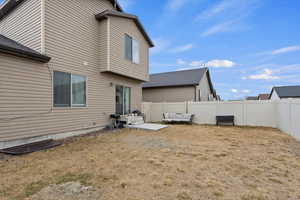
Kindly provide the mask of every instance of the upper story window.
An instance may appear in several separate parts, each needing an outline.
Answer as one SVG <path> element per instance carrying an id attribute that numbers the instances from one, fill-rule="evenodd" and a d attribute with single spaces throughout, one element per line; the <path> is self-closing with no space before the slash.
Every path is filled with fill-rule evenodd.
<path id="1" fill-rule="evenodd" d="M 53 78 L 54 84 L 54 94 L 53 92 L 54 106 L 57 107 L 86 107 L 86 77 L 84 76 L 77 75 L 73 75 L 69 73 L 59 72 L 55 71 L 54 74 Z"/>
<path id="2" fill-rule="evenodd" d="M 126 34 L 125 35 L 125 59 L 126 59 L 134 63 L 139 64 L 140 62 L 140 50 L 139 43 L 138 41 L 134 39 L 130 36 Z"/>

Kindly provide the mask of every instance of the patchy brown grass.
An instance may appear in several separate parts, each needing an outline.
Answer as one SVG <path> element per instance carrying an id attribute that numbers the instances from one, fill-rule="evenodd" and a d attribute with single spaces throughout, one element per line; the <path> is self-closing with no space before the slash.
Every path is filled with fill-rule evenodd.
<path id="1" fill-rule="evenodd" d="M 211 199 L 252 200 L 267 200 L 278 199 L 291 200 L 300 199 L 300 143 L 288 136 L 275 129 L 267 128 L 199 126 L 181 125 L 175 125 L 158 132 L 152 132 L 133 130 L 123 130 L 111 133 L 79 138 L 76 138 L 60 147 L 44 152 L 39 152 L 20 157 L 13 157 L 7 160 L 0 160 L 0 200 L 21 200 L 31 196 L 51 184 L 58 184 L 70 182 L 79 182 L 84 185 L 90 185 L 103 190 L 103 199 L 118 200 L 131 200 L 135 199 L 144 200 L 168 200 L 172 199 L 185 200 Z"/>

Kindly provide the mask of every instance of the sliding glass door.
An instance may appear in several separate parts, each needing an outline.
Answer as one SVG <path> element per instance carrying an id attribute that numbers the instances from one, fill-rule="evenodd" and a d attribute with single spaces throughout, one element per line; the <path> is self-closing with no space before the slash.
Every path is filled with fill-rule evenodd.
<path id="1" fill-rule="evenodd" d="M 131 112 L 131 88 L 118 85 L 116 87 L 116 113 L 121 115 L 128 114 Z"/>

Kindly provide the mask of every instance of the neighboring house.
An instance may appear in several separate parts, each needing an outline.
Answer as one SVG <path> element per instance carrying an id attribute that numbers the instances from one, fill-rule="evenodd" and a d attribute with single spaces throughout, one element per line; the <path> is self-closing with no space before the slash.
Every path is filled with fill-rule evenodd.
<path id="1" fill-rule="evenodd" d="M 245 98 L 247 99 L 245 100 L 258 100 L 258 97 L 256 96 L 250 96 Z"/>
<path id="2" fill-rule="evenodd" d="M 259 100 L 269 100 L 270 94 L 259 94 L 258 99 Z"/>
<path id="3" fill-rule="evenodd" d="M 200 69 L 190 70 L 170 72 L 155 74 L 150 75 L 150 81 L 143 84 L 143 102 L 172 102 L 195 101 L 212 101 L 217 100 L 217 96 L 213 86 L 208 68 L 202 68 Z"/>
<path id="4" fill-rule="evenodd" d="M 47 136 L 55 134 L 72 135 L 86 133 L 101 129 L 110 123 L 110 114 L 116 113 L 125 114 L 137 109 L 141 109 L 142 95 L 141 83 L 149 80 L 149 49 L 154 45 L 136 16 L 124 13 L 116 0 L 78 0 L 74 1 L 56 0 L 8 0 L 0 9 L 0 106 L 0 148 L 28 142 L 30 138 L 43 139 L 39 136 Z"/>
<path id="5" fill-rule="evenodd" d="M 300 86 L 284 86 L 280 87 L 273 87 L 273 88 L 270 95 L 270 99 L 273 100 L 277 100 L 291 98 L 300 98 Z"/>

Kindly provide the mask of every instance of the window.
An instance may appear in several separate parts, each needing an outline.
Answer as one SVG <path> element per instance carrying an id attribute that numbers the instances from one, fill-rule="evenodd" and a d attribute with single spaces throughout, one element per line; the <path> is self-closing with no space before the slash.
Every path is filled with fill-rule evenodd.
<path id="1" fill-rule="evenodd" d="M 131 111 L 131 88 L 117 85 L 116 88 L 116 114 L 121 114 L 121 115 L 125 114 L 129 114 Z"/>
<path id="2" fill-rule="evenodd" d="M 125 58 L 130 61 L 134 63 L 139 64 L 140 61 L 139 42 L 131 37 L 129 35 L 125 34 Z"/>
<path id="3" fill-rule="evenodd" d="M 133 63 L 139 64 L 140 60 L 138 59 L 140 59 L 139 50 L 139 42 L 136 40 L 132 40 L 132 48 L 133 60 L 132 58 Z"/>
<path id="4" fill-rule="evenodd" d="M 125 36 L 125 58 L 128 60 L 132 61 L 133 54 L 132 53 L 132 38 L 130 36 L 126 35 Z"/>
<path id="5" fill-rule="evenodd" d="M 86 104 L 86 78 L 82 76 L 76 75 L 72 75 L 72 106 L 85 106 Z"/>
<path id="6" fill-rule="evenodd" d="M 70 105 L 71 96 L 70 95 L 71 82 L 71 78 L 70 74 L 65 73 L 61 72 L 54 72 L 54 105 L 57 107 L 69 107 Z"/>
<path id="7" fill-rule="evenodd" d="M 86 80 L 85 76 L 73 75 L 69 73 L 59 72 L 55 71 L 53 79 L 54 83 L 54 94 L 53 92 L 54 106 L 57 107 L 85 107 L 86 105 Z"/>

